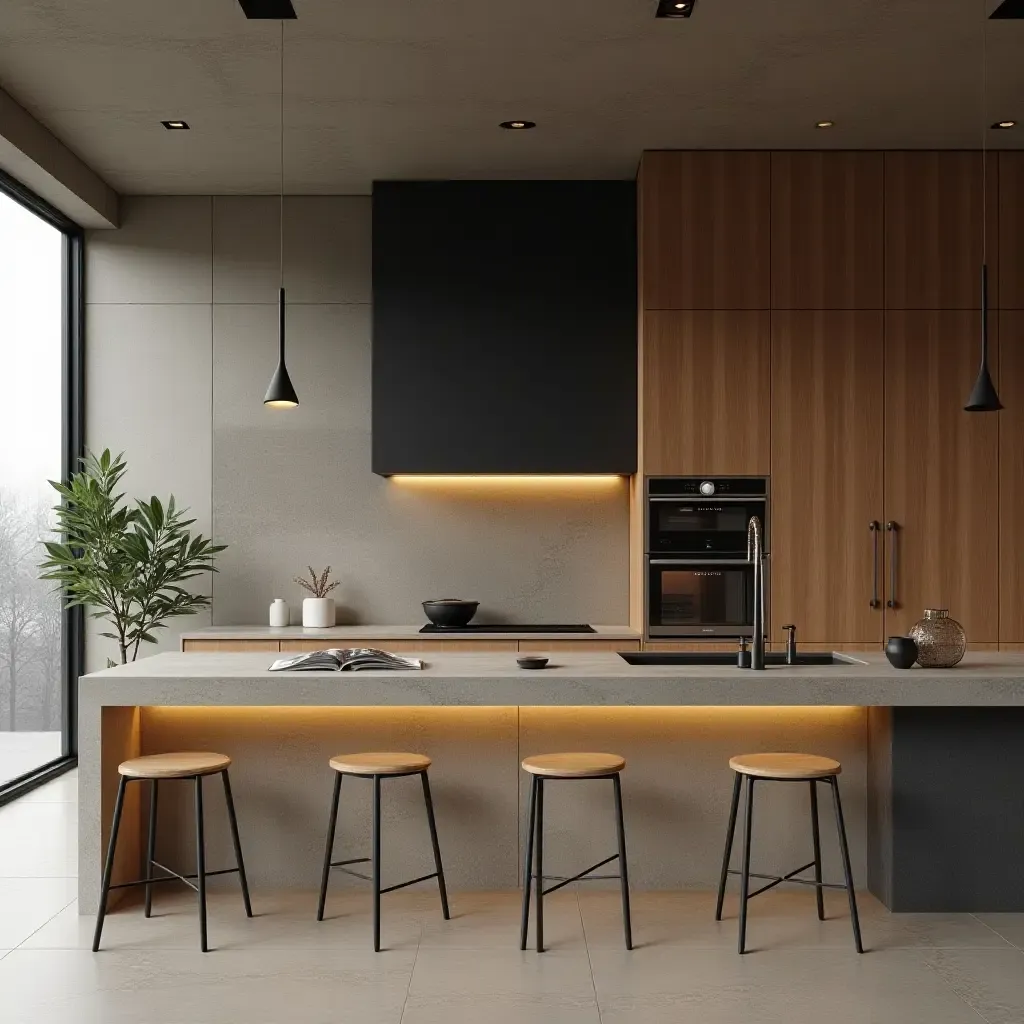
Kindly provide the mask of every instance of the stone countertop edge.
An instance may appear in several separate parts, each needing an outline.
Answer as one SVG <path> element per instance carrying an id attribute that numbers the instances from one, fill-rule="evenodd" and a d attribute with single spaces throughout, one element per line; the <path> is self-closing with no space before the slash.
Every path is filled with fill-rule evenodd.
<path id="1" fill-rule="evenodd" d="M 640 640 L 642 633 L 624 625 L 592 625 L 595 633 L 554 633 L 474 630 L 470 632 L 452 631 L 425 634 L 420 632 L 423 624 L 415 625 L 340 625 L 319 629 L 300 626 L 275 627 L 256 625 L 214 626 L 182 632 L 179 640 L 268 640 L 377 638 L 381 639 L 434 641 L 447 638 L 458 640 L 567 640 L 576 641 L 599 640 Z"/>
<path id="2" fill-rule="evenodd" d="M 272 653 L 167 653 L 80 677 L 80 699 L 85 706 L 736 706 L 914 706 L 959 707 L 1024 706 L 1024 653 L 970 653 L 957 668 L 896 670 L 877 652 L 842 652 L 848 663 L 826 668 L 773 666 L 760 673 L 726 666 L 629 666 L 613 652 L 569 652 L 555 656 L 547 670 L 519 670 L 513 653 L 447 652 L 427 655 L 423 671 L 295 672 L 269 673 Z"/>

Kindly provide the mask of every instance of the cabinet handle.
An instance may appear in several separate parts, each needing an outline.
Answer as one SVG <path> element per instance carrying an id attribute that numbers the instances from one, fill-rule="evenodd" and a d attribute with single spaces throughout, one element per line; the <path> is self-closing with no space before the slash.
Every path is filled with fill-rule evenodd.
<path id="1" fill-rule="evenodd" d="M 880 567 L 879 563 L 880 549 L 879 540 L 880 522 L 872 520 L 869 524 L 869 530 L 872 534 L 873 554 L 873 568 L 872 597 L 870 603 L 871 609 L 877 609 L 882 605 L 879 596 L 879 585 Z"/>
<path id="2" fill-rule="evenodd" d="M 897 592 L 897 554 L 898 550 L 897 539 L 899 524 L 894 521 L 888 521 L 885 528 L 890 535 L 890 591 L 886 606 L 891 609 L 896 609 L 898 605 Z"/>

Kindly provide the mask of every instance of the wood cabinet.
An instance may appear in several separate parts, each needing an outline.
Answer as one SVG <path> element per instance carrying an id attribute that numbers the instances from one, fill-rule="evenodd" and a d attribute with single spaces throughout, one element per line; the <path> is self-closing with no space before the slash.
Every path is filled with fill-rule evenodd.
<path id="1" fill-rule="evenodd" d="M 997 414 L 999 440 L 999 642 L 1024 642 L 1024 443 L 1024 310 L 1000 311 L 998 318 L 1000 340 L 998 390 L 1005 409 Z"/>
<path id="2" fill-rule="evenodd" d="M 278 652 L 281 648 L 279 641 L 261 640 L 227 640 L 223 639 L 217 640 L 185 639 L 182 643 L 182 651 L 188 653 L 230 652 L 234 653 L 257 652 Z"/>
<path id="3" fill-rule="evenodd" d="M 647 309 L 768 309 L 770 300 L 770 155 L 766 152 L 670 152 L 645 152 L 639 174 L 641 305 Z"/>
<path id="4" fill-rule="evenodd" d="M 939 152 L 914 151 L 885 153 L 885 308 L 890 309 L 980 309 L 980 274 L 982 262 L 982 158 L 978 152 L 943 151 Z M 997 160 L 988 162 L 990 298 L 991 305 L 998 305 L 998 274 L 994 272 L 997 259 L 999 224 L 995 211 L 998 182 Z"/>
<path id="5" fill-rule="evenodd" d="M 515 640 L 504 641 L 482 640 L 404 640 L 365 638 L 348 640 L 336 638 L 327 640 L 303 640 L 281 641 L 281 651 L 305 652 L 321 650 L 327 647 L 364 647 L 377 648 L 396 653 L 469 651 L 478 652 L 517 651 L 517 644 Z"/>
<path id="6" fill-rule="evenodd" d="M 809 152 L 790 151 L 771 154 L 771 275 L 772 307 L 776 309 L 881 309 L 883 305 L 883 159 L 882 153 L 829 151 Z"/>
<path id="7" fill-rule="evenodd" d="M 770 416 L 770 314 L 766 311 L 654 311 L 643 314 L 643 453 L 645 474 L 677 474 L 756 475 L 769 473 L 771 453 L 767 428 Z"/>
<path id="8" fill-rule="evenodd" d="M 998 154 L 999 184 L 998 216 L 999 220 L 998 243 L 998 291 L 993 304 L 1005 309 L 1024 309 L 1024 151 L 1005 151 Z"/>
<path id="9" fill-rule="evenodd" d="M 964 413 L 961 409 L 977 374 L 980 314 L 973 311 L 894 311 L 886 313 L 885 455 L 885 515 L 898 529 L 886 534 L 886 581 L 894 568 L 896 609 L 887 609 L 886 626 L 889 633 L 905 633 L 927 607 L 947 608 L 965 627 L 969 640 L 980 643 L 999 640 L 999 538 L 996 526 L 999 469 L 997 457 L 999 421 L 997 415 Z M 992 356 L 998 356 L 997 331 L 992 330 Z M 895 596 L 887 585 L 887 600 Z"/>
<path id="10" fill-rule="evenodd" d="M 883 517 L 883 314 L 878 311 L 779 311 L 772 313 L 771 598 L 771 639 L 780 640 L 782 624 L 797 623 L 799 640 L 815 644 L 831 640 L 879 644 L 883 635 L 881 560 L 882 533 L 868 527 Z"/>

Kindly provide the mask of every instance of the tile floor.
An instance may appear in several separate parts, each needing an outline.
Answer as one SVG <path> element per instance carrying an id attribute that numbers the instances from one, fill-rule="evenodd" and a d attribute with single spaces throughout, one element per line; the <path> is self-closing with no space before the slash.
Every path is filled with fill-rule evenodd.
<path id="1" fill-rule="evenodd" d="M 0 810 L 0 1023 L 7 1024 L 437 1024 L 821 1024 L 1021 1024 L 1024 1020 L 1024 915 L 890 915 L 868 895 L 861 896 L 864 937 L 870 952 L 859 958 L 853 951 L 842 894 L 829 894 L 830 921 L 817 923 L 809 892 L 769 893 L 750 912 L 750 956 L 735 954 L 735 920 L 713 922 L 713 896 L 707 893 L 637 893 L 634 897 L 634 952 L 622 949 L 618 894 L 610 891 L 565 891 L 546 901 L 546 929 L 551 951 L 541 956 L 517 950 L 518 894 L 452 894 L 453 921 L 442 921 L 434 892 L 409 890 L 385 897 L 384 953 L 370 950 L 366 894 L 336 889 L 328 903 L 327 920 L 317 925 L 314 893 L 252 893 L 256 918 L 247 921 L 237 892 L 226 879 L 210 897 L 210 954 L 200 954 L 193 902 L 182 892 L 163 893 L 149 922 L 136 906 L 109 915 L 101 954 L 90 953 L 92 921 L 78 916 L 75 900 L 76 779 L 71 774 Z"/>

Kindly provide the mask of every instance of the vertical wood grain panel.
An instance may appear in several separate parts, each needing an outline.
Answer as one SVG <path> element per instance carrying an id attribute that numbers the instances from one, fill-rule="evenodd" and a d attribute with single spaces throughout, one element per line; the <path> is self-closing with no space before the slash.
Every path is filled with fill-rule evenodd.
<path id="1" fill-rule="evenodd" d="M 885 303 L 886 309 L 980 309 L 980 270 L 982 262 L 982 161 L 980 153 L 956 151 L 936 152 L 886 152 L 885 157 Z M 995 215 L 998 175 L 995 159 L 989 160 L 988 195 L 990 212 L 988 250 L 990 269 L 996 266 L 998 245 L 998 221 Z M 990 273 L 991 305 L 998 303 L 998 273 Z"/>
<path id="2" fill-rule="evenodd" d="M 999 638 L 1001 642 L 1024 642 L 1024 443 L 1024 311 L 1003 311 L 998 314 L 1000 349 L 998 389 L 1005 409 L 998 413 L 1000 477 L 999 508 L 1000 579 Z"/>
<path id="3" fill-rule="evenodd" d="M 771 223 L 771 276 L 773 309 L 881 309 L 883 305 L 883 155 L 876 152 L 834 152 L 776 152 L 771 155 L 772 218 Z"/>
<path id="4" fill-rule="evenodd" d="M 886 516 L 899 523 L 897 568 L 899 608 L 886 612 L 887 633 L 905 633 L 927 607 L 947 608 L 964 625 L 970 642 L 991 642 L 999 640 L 998 610 L 999 570 L 998 531 L 994 525 L 999 468 L 997 464 L 997 415 L 964 413 L 961 408 L 977 374 L 980 315 L 975 312 L 937 311 L 908 311 L 886 313 L 885 490 Z M 997 337 L 992 338 L 993 355 L 998 355 Z"/>
<path id="5" fill-rule="evenodd" d="M 1024 309 L 1024 151 L 1005 151 L 998 154 L 999 180 L 999 200 L 998 205 L 999 227 L 999 288 L 996 305 L 1008 309 Z"/>
<path id="6" fill-rule="evenodd" d="M 645 314 L 644 339 L 644 472 L 650 474 L 768 474 L 770 470 L 770 313 L 748 311 L 656 311 Z"/>
<path id="7" fill-rule="evenodd" d="M 883 613 L 869 605 L 873 591 L 873 538 L 868 524 L 883 517 L 883 315 L 881 311 L 794 311 L 772 313 L 772 495 L 771 549 L 772 637 L 778 639 L 782 623 L 797 623 L 800 637 L 814 644 L 829 641 L 879 643 L 882 639 Z"/>
<path id="8" fill-rule="evenodd" d="M 642 303 L 645 309 L 767 309 L 770 303 L 770 155 L 766 152 L 649 152 L 644 155 L 639 176 L 642 218 Z"/>

